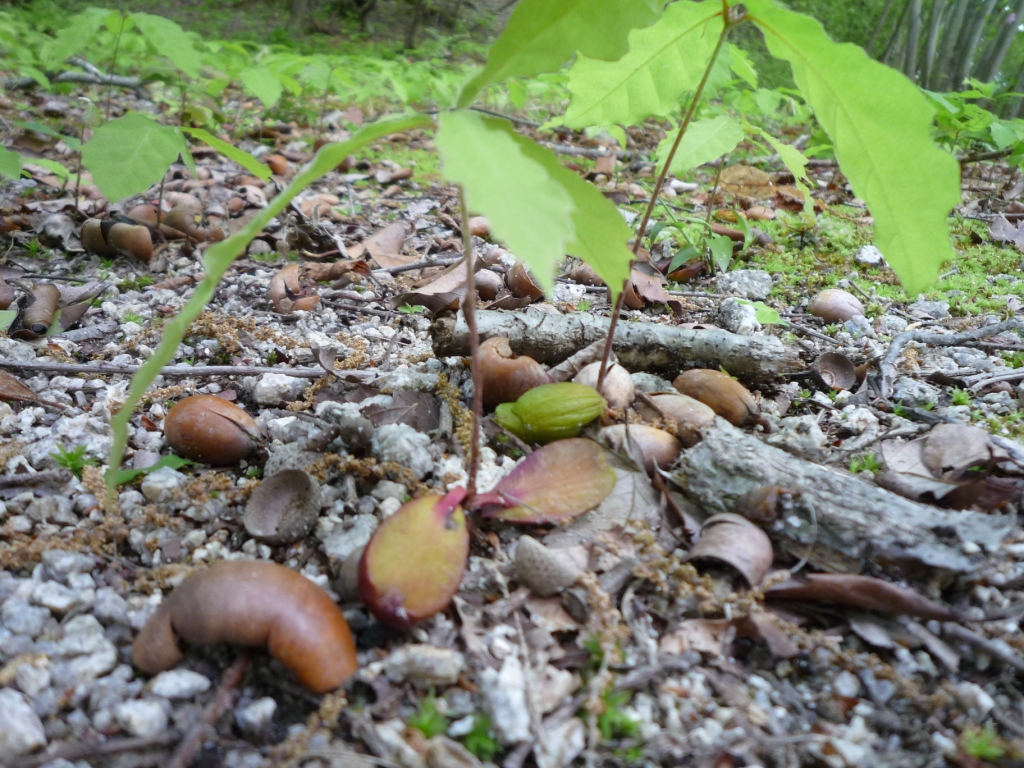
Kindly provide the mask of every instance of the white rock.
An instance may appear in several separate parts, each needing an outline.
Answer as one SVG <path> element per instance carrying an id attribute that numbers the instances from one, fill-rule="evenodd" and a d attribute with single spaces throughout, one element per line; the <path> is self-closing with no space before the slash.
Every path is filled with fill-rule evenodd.
<path id="1" fill-rule="evenodd" d="M 743 302 L 733 297 L 722 300 L 716 319 L 716 323 L 725 330 L 743 336 L 749 336 L 760 330 L 762 326 L 757 317 L 757 310 L 752 304 Z"/>
<path id="2" fill-rule="evenodd" d="M 188 699 L 209 689 L 211 681 L 205 676 L 190 670 L 176 669 L 160 673 L 150 681 L 147 687 L 154 695 L 170 699 Z"/>
<path id="3" fill-rule="evenodd" d="M 772 433 L 767 440 L 770 444 L 797 455 L 812 459 L 818 459 L 823 458 L 826 452 L 825 447 L 826 437 L 818 425 L 816 416 L 810 415 L 797 417 L 788 417 L 780 420 L 780 429 Z"/>
<path id="4" fill-rule="evenodd" d="M 41 607 L 31 606 L 26 599 L 16 596 L 8 598 L 0 609 L 0 620 L 7 629 L 16 634 L 23 635 L 34 638 L 41 634 L 48 625 L 54 621 L 49 610 Z"/>
<path id="5" fill-rule="evenodd" d="M 355 515 L 351 520 L 352 525 L 347 528 L 336 525 L 322 537 L 323 548 L 333 567 L 338 567 L 357 549 L 366 545 L 379 524 L 377 518 L 371 514 Z M 316 535 L 321 536 L 320 530 Z"/>
<path id="6" fill-rule="evenodd" d="M 737 296 L 753 300 L 762 300 L 767 297 L 772 287 L 772 278 L 768 272 L 761 270 L 748 270 L 744 269 L 721 273 L 716 278 L 716 288 L 719 293 Z"/>
<path id="7" fill-rule="evenodd" d="M 168 717 L 163 705 L 159 700 L 151 699 L 125 701 L 114 707 L 114 715 L 117 723 L 125 732 L 133 736 L 150 736 L 165 730 L 168 724 Z"/>
<path id="8" fill-rule="evenodd" d="M 0 689 L 0 755 L 7 757 L 24 755 L 46 745 L 47 741 L 41 721 L 34 711 L 28 698 L 21 693 L 8 689 Z"/>
<path id="9" fill-rule="evenodd" d="M 163 467 L 146 475 L 141 484 L 141 490 L 144 497 L 152 503 L 166 502 L 180 496 L 188 482 L 188 478 L 182 473 L 170 467 Z"/>
<path id="10" fill-rule="evenodd" d="M 52 678 L 49 669 L 45 666 L 37 666 L 32 663 L 23 663 L 17 669 L 15 675 L 15 681 L 19 689 L 33 700 L 43 690 L 50 686 Z"/>
<path id="11" fill-rule="evenodd" d="M 504 661 L 500 671 L 487 668 L 481 674 L 481 692 L 498 739 L 505 745 L 515 745 L 530 737 L 530 715 L 526 697 L 526 683 L 524 671 L 518 658 L 514 655 L 509 655 Z"/>
<path id="12" fill-rule="evenodd" d="M 418 479 L 423 479 L 433 468 L 433 460 L 429 451 L 431 440 L 429 436 L 405 424 L 395 423 L 383 425 L 374 431 L 372 449 L 374 456 L 381 461 L 390 461 L 409 468 Z"/>
<path id="13" fill-rule="evenodd" d="M 390 681 L 397 683 L 406 681 L 419 688 L 443 687 L 453 685 L 465 667 L 465 661 L 461 652 L 422 644 L 407 644 L 394 651 L 384 662 L 384 671 Z"/>
<path id="14" fill-rule="evenodd" d="M 235 715 L 236 723 L 243 732 L 253 735 L 257 735 L 264 731 L 271 723 L 275 714 L 277 705 L 276 701 L 270 697 L 262 697 L 243 707 L 237 709 Z"/>
<path id="15" fill-rule="evenodd" d="M 862 434 L 866 430 L 879 424 L 878 419 L 869 409 L 850 405 L 844 408 L 840 415 L 843 421 L 843 425 L 856 435 Z"/>
<path id="16" fill-rule="evenodd" d="M 875 245 L 865 245 L 858 250 L 854 257 L 854 261 L 858 264 L 866 266 L 881 266 L 885 264 L 884 258 L 880 250 Z"/>
<path id="17" fill-rule="evenodd" d="M 93 570 L 95 563 L 93 558 L 82 553 L 70 551 L 51 549 L 43 552 L 41 558 L 49 573 L 58 578 L 65 577 L 70 574 L 77 573 L 87 573 Z"/>
<path id="18" fill-rule="evenodd" d="M 77 590 L 72 590 L 55 581 L 46 581 L 38 584 L 33 591 L 32 598 L 33 602 L 49 609 L 59 615 L 63 615 L 79 602 L 79 594 Z"/>
<path id="19" fill-rule="evenodd" d="M 556 283 L 552 292 L 552 300 L 557 303 L 569 303 L 574 304 L 582 300 L 586 295 L 586 286 L 582 285 L 562 283 Z"/>
<path id="20" fill-rule="evenodd" d="M 257 404 L 265 406 L 279 405 L 284 402 L 291 402 L 297 400 L 303 393 L 309 382 L 303 379 L 282 374 L 268 373 L 260 376 L 253 390 L 253 398 Z"/>
<path id="21" fill-rule="evenodd" d="M 576 718 L 570 718 L 561 724 L 550 729 L 545 729 L 545 743 L 546 749 L 542 750 L 540 745 L 535 746 L 534 753 L 539 768 L 566 768 L 581 754 L 585 746 L 585 728 L 583 722 Z"/>

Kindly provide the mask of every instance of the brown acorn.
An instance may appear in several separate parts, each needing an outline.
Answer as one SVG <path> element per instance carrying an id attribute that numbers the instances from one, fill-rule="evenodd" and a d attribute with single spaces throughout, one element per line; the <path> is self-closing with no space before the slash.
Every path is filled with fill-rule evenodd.
<path id="1" fill-rule="evenodd" d="M 818 317 L 828 323 L 839 323 L 847 321 L 856 315 L 863 315 L 865 311 L 863 304 L 852 293 L 839 289 L 829 289 L 821 292 L 813 298 L 807 307 L 808 313 Z"/>
<path id="2" fill-rule="evenodd" d="M 527 391 L 542 384 L 552 383 L 553 379 L 539 362 L 528 356 L 515 356 L 506 337 L 492 337 L 481 342 L 479 351 L 483 398 L 486 407 L 493 408 L 502 403 L 514 402 Z"/>
<path id="3" fill-rule="evenodd" d="M 751 393 L 741 384 L 726 373 L 717 370 L 701 369 L 692 369 L 683 372 L 673 381 L 673 386 L 681 393 L 698 400 L 708 406 L 717 414 L 738 427 L 747 427 L 760 422 L 761 418 L 758 408 Z"/>
<path id="4" fill-rule="evenodd" d="M 544 292 L 533 279 L 525 265 L 521 262 L 516 262 L 509 272 L 506 279 L 509 288 L 512 294 L 517 298 L 524 298 L 528 297 L 535 301 L 543 298 Z"/>
<path id="5" fill-rule="evenodd" d="M 173 406 L 164 421 L 164 433 L 169 445 L 180 455 L 191 460 L 217 466 L 232 465 L 249 455 L 255 446 L 255 441 L 262 437 L 262 430 L 249 414 L 234 404 L 213 395 L 195 395 L 183 399 Z"/>

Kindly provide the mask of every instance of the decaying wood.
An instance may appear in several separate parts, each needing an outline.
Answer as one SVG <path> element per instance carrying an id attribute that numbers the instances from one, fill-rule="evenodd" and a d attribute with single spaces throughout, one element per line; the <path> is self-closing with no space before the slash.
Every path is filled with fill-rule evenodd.
<path id="1" fill-rule="evenodd" d="M 776 544 L 798 559 L 809 554 L 809 563 L 828 572 L 857 573 L 877 568 L 890 575 L 903 577 L 918 575 L 923 566 L 930 574 L 955 574 L 973 571 L 986 560 L 983 554 L 968 556 L 961 547 L 968 541 L 993 550 L 1015 526 L 1014 517 L 941 509 L 910 501 L 847 472 L 807 461 L 774 447 L 718 418 L 699 444 L 684 452 L 670 478 L 708 514 L 733 511 L 738 497 L 760 486 L 776 485 L 798 494 L 794 513 L 766 527 Z M 817 535 L 810 515 L 811 508 L 817 521 Z"/>
<path id="2" fill-rule="evenodd" d="M 691 330 L 668 325 L 624 322 L 617 325 L 613 348 L 621 365 L 634 372 L 647 371 L 675 377 L 681 370 L 695 367 L 722 368 L 748 384 L 767 383 L 782 375 L 802 369 L 796 353 L 774 336 L 745 337 L 720 330 Z M 586 313 L 556 315 L 538 312 L 512 312 L 496 310 L 482 310 L 477 313 L 477 323 L 481 339 L 497 336 L 507 336 L 516 355 L 527 355 L 545 364 L 557 364 L 581 349 L 606 337 L 610 319 Z M 456 318 L 440 318 L 431 327 L 434 353 L 439 357 L 462 356 L 469 354 L 469 335 L 463 316 L 460 312 Z"/>

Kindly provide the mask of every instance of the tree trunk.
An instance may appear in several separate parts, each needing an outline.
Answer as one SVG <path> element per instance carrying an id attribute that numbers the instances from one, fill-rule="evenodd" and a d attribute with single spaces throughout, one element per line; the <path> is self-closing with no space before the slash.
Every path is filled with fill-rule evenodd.
<path id="1" fill-rule="evenodd" d="M 983 63 L 979 68 L 977 76 L 980 81 L 989 82 L 995 79 L 1019 29 L 1022 15 L 1024 15 L 1024 0 L 1017 0 L 1016 4 L 1001 22 L 999 31 L 991 45 Z"/>
<path id="2" fill-rule="evenodd" d="M 907 0 L 891 34 L 887 42 L 881 58 L 882 62 L 888 64 L 893 57 L 898 47 L 898 40 L 902 31 L 904 21 L 912 0 Z"/>
<path id="3" fill-rule="evenodd" d="M 959 52 L 959 60 L 955 72 L 955 78 L 953 86 L 957 90 L 961 89 L 964 81 L 971 73 L 972 63 L 982 36 L 986 22 L 996 4 L 997 0 L 986 0 L 985 4 L 981 6 L 970 27 L 963 47 Z"/>
<path id="4" fill-rule="evenodd" d="M 1014 119 L 1018 117 L 1024 104 L 1024 98 L 1020 97 L 1016 97 L 1013 101 L 1011 106 L 1006 109 L 1003 116 L 1007 119 Z M 1024 92 L 1024 64 L 1019 70 L 1013 90 L 1014 94 Z"/>
<path id="5" fill-rule="evenodd" d="M 289 30 L 292 36 L 300 35 L 304 31 L 309 8 L 309 0 L 292 0 L 291 5 L 291 17 L 289 25 Z"/>
<path id="6" fill-rule="evenodd" d="M 922 66 L 922 74 L 920 80 L 922 87 L 930 89 L 934 70 L 937 45 L 943 17 L 948 7 L 947 0 L 934 0 L 932 4 L 927 37 L 925 46 L 924 59 Z"/>
<path id="7" fill-rule="evenodd" d="M 943 90 L 948 82 L 951 58 L 956 45 L 967 9 L 969 4 L 969 0 L 956 0 L 948 22 L 943 32 L 938 60 L 934 67 L 929 85 L 929 89 L 938 91 Z"/>
<path id="8" fill-rule="evenodd" d="M 886 3 L 873 32 L 865 46 L 865 50 L 871 55 L 874 45 L 884 26 L 895 0 L 886 0 Z"/>
<path id="9" fill-rule="evenodd" d="M 917 82 L 917 66 L 920 41 L 922 6 L 922 0 L 910 0 L 909 7 L 909 18 L 903 69 L 906 76 L 913 81 Z"/>
<path id="10" fill-rule="evenodd" d="M 404 47 L 407 50 L 415 47 L 417 33 L 423 8 L 423 0 L 415 0 L 412 17 L 405 36 Z"/>

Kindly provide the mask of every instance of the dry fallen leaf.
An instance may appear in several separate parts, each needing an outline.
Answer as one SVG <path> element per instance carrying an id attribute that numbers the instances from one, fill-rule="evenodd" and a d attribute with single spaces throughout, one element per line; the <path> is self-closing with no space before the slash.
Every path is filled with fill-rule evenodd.
<path id="1" fill-rule="evenodd" d="M 818 573 L 807 575 L 806 580 L 802 582 L 791 580 L 766 590 L 766 596 L 773 599 L 832 604 L 889 614 L 900 614 L 929 620 L 956 621 L 956 616 L 951 608 L 923 596 L 913 590 L 874 577 L 852 574 L 834 574 Z"/>
<path id="2" fill-rule="evenodd" d="M 0 400 L 11 402 L 35 402 L 55 407 L 61 409 L 65 408 L 62 404 L 40 399 L 36 393 L 14 376 L 0 369 Z"/>
<path id="3" fill-rule="evenodd" d="M 350 255 L 355 258 L 371 257 L 382 269 L 388 269 L 412 263 L 420 257 L 414 254 L 406 256 L 401 253 L 404 244 L 406 233 L 405 225 L 400 222 L 396 222 L 375 233 L 361 243 L 349 248 Z"/>
<path id="4" fill-rule="evenodd" d="M 709 517 L 702 527 L 700 537 L 690 550 L 689 561 L 711 559 L 731 566 L 742 575 L 751 586 L 759 585 L 771 567 L 774 556 L 772 544 L 766 533 L 759 527 L 741 516 L 730 513 L 723 513 Z"/>

